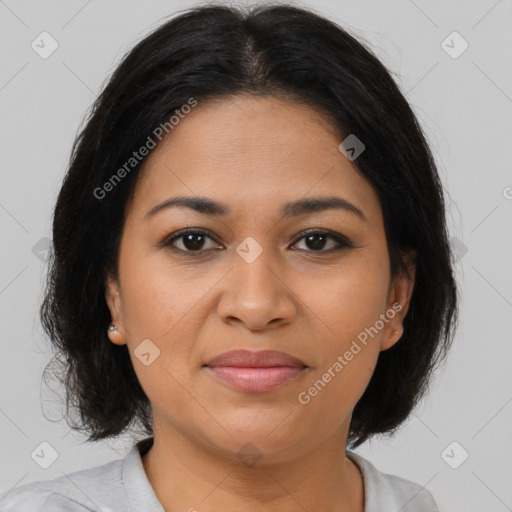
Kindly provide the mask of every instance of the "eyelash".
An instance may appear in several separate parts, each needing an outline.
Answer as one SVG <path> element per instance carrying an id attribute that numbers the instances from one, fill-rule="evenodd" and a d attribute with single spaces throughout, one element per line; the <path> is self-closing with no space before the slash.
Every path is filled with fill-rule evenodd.
<path id="1" fill-rule="evenodd" d="M 315 235 L 324 235 L 333 240 L 339 245 L 337 247 L 326 250 L 320 250 L 316 251 L 312 250 L 298 249 L 300 251 L 315 254 L 320 254 L 324 253 L 329 254 L 339 251 L 345 248 L 354 248 L 355 246 L 345 237 L 329 230 L 321 229 L 311 229 L 300 233 L 299 237 L 293 242 L 293 246 L 308 236 Z M 177 253 L 180 255 L 196 257 L 202 253 L 206 253 L 212 250 L 219 250 L 217 249 L 212 249 L 206 250 L 200 249 L 196 251 L 180 249 L 174 246 L 173 247 L 173 242 L 187 235 L 196 234 L 203 235 L 215 241 L 215 239 L 209 231 L 201 228 L 187 228 L 176 233 L 165 239 L 162 243 L 162 247 L 169 247 L 172 251 Z"/>

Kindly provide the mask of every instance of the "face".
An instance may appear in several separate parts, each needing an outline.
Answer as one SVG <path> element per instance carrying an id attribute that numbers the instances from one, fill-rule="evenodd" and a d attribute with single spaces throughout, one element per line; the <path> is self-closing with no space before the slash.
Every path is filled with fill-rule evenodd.
<path id="1" fill-rule="evenodd" d="M 120 245 L 118 278 L 109 277 L 105 294 L 118 333 L 108 333 L 113 344 L 127 344 L 135 371 L 152 405 L 155 432 L 177 432 L 210 450 L 235 458 L 250 443 L 269 460 L 289 460 L 316 448 L 332 435 L 346 440 L 352 411 L 368 384 L 380 353 L 399 341 L 412 290 L 415 269 L 411 268 L 411 280 L 401 274 L 392 279 L 381 208 L 376 192 L 338 148 L 342 140 L 327 120 L 308 107 L 277 99 L 242 97 L 206 102 L 193 108 L 147 158 L 127 212 Z M 206 366 L 214 357 L 237 348 L 250 351 L 277 350 L 301 360 L 300 366 L 260 369 L 237 368 Z M 168 205 L 154 208 L 177 196 L 193 199 L 196 203 Z M 291 208 L 288 204 L 306 200 L 320 202 L 300 203 Z M 199 197 L 215 204 L 199 203 Z"/>

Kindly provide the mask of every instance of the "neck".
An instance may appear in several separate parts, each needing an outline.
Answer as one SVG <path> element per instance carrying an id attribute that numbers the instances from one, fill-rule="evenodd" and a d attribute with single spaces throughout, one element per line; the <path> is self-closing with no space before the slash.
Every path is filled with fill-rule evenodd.
<path id="1" fill-rule="evenodd" d="M 241 460 L 236 454 L 226 454 L 205 445 L 176 430 L 155 429 L 154 444 L 142 458 L 145 473 L 165 511 L 179 510 L 207 512 L 222 510 L 237 510 L 245 512 L 284 512 L 325 509 L 334 512 L 364 512 L 364 489 L 362 477 L 358 468 L 345 454 L 346 436 L 341 433 L 332 435 L 320 446 L 300 455 L 282 460 L 263 456 Z"/>

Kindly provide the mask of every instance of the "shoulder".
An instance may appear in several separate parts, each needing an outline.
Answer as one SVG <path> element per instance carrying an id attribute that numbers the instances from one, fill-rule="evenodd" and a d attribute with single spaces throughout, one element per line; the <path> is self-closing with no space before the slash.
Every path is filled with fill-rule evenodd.
<path id="1" fill-rule="evenodd" d="M 365 512 L 379 512 L 382 510 L 400 510 L 403 512 L 439 512 L 438 508 L 432 495 L 427 489 L 419 484 L 404 478 L 379 471 L 375 466 L 366 459 L 359 455 L 352 452 L 347 452 L 347 456 L 353 460 L 359 467 L 363 476 L 365 491 Z"/>
<path id="2" fill-rule="evenodd" d="M 113 512 L 113 506 L 120 507 L 124 510 L 129 510 L 129 505 L 126 501 L 126 497 L 122 480 L 122 459 L 91 468 L 63 475 L 52 480 L 40 481 L 33 482 L 0 492 L 0 512 L 33 512 L 42 511 L 63 512 L 81 512 L 102 510 L 102 512 Z"/>

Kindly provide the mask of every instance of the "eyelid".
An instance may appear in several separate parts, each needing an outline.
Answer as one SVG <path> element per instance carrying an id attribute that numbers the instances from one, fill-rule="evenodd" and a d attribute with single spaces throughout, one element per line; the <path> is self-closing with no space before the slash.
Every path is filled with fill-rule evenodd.
<path id="1" fill-rule="evenodd" d="M 326 250 L 315 251 L 311 250 L 298 249 L 297 251 L 320 255 L 335 252 L 344 248 L 355 248 L 356 246 L 345 236 L 339 233 L 323 228 L 310 228 L 299 233 L 295 238 L 291 245 L 295 245 L 301 240 L 309 235 L 319 234 L 324 235 L 338 243 L 337 247 Z M 191 251 L 180 249 L 174 246 L 173 242 L 188 234 L 201 234 L 209 238 L 219 245 L 216 237 L 209 229 L 201 228 L 187 227 L 172 234 L 165 238 L 161 244 L 161 248 L 169 247 L 174 251 L 180 254 L 193 255 L 198 255 L 212 251 L 212 249 L 205 250 Z"/>
<path id="2" fill-rule="evenodd" d="M 173 233 L 165 238 L 161 243 L 161 246 L 164 247 L 172 244 L 176 240 L 188 234 L 201 234 L 206 236 L 210 238 L 217 243 L 220 243 L 216 240 L 216 236 L 210 231 L 204 228 L 198 228 L 188 227 Z M 205 252 L 203 251 L 187 251 L 190 252 Z M 187 252 L 186 250 L 181 252 Z"/>
<path id="3" fill-rule="evenodd" d="M 303 238 L 309 235 L 317 234 L 326 235 L 332 239 L 342 247 L 344 246 L 346 247 L 355 248 L 351 241 L 345 236 L 339 233 L 323 228 L 310 228 L 305 230 L 298 234 L 292 245 L 296 244 L 299 241 Z M 321 254 L 322 253 L 328 253 L 337 249 L 332 249 L 327 251 L 306 251 L 308 252 Z"/>

